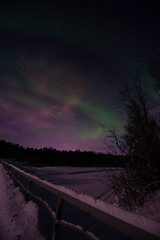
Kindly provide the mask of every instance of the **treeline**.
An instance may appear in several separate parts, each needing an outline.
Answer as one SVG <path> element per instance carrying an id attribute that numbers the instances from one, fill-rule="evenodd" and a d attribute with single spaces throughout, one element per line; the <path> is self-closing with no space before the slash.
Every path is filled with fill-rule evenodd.
<path id="1" fill-rule="evenodd" d="M 30 165 L 37 165 L 60 166 L 95 166 L 99 167 L 103 166 L 110 167 L 122 167 L 123 165 L 124 160 L 122 156 L 112 155 L 113 154 L 96 153 L 92 151 L 88 152 L 89 151 L 85 151 L 81 152 L 80 150 L 72 151 L 61 151 L 51 148 L 42 148 L 38 149 L 34 148 L 24 148 L 24 147 L 14 143 L 3 141 L 5 140 L 0 140 L 0 158 L 5 159 L 11 159 L 14 161 L 21 162 L 19 163 Z"/>

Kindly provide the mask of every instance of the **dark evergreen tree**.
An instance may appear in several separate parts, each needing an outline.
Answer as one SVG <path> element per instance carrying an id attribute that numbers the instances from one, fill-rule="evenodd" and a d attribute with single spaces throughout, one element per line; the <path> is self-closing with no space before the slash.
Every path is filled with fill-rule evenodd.
<path id="1" fill-rule="evenodd" d="M 80 150 L 72 151 L 60 151 L 55 149 L 49 148 L 33 149 L 35 148 L 25 148 L 17 144 L 1 140 L 0 143 L 0 158 L 10 159 L 13 161 L 17 161 L 23 164 L 35 165 L 39 165 L 60 166 L 100 166 L 100 167 L 105 166 L 122 166 L 123 164 L 123 160 L 121 156 L 115 156 L 102 153 L 88 152 L 87 151 L 81 152 Z"/>

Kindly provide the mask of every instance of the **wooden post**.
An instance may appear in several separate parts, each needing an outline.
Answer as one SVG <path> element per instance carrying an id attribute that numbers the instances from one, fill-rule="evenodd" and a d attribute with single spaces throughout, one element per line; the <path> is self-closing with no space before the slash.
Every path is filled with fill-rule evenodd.
<path id="1" fill-rule="evenodd" d="M 52 236 L 52 240 L 56 240 L 58 239 L 58 235 L 57 231 L 59 227 L 58 221 L 59 221 L 61 216 L 63 203 L 63 199 L 61 197 L 59 193 L 58 198 L 58 200 L 56 208 L 56 213 L 54 221 L 53 230 Z"/>
<path id="2" fill-rule="evenodd" d="M 20 176 L 21 176 L 17 171 L 18 176 L 17 174 L 17 178 L 15 186 L 18 187 L 19 187 L 20 180 Z"/>
<path id="3" fill-rule="evenodd" d="M 32 181 L 30 180 L 28 184 L 28 189 L 27 190 L 25 199 L 27 203 L 29 200 L 29 193 L 31 189 L 31 187 Z"/>
<path id="4" fill-rule="evenodd" d="M 12 177 L 13 171 L 12 167 L 11 169 L 10 167 L 9 173 L 10 177 Z"/>

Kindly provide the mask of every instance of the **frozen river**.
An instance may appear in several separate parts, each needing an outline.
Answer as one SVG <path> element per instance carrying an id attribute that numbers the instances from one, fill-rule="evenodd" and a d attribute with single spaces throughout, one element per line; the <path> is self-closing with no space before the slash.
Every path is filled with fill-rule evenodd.
<path id="1" fill-rule="evenodd" d="M 48 180 L 49 181 L 57 185 L 59 185 L 64 186 L 73 190 L 79 193 L 81 193 L 89 195 L 95 198 L 99 196 L 102 193 L 111 188 L 108 177 L 108 172 L 111 171 L 107 168 L 85 167 L 26 167 L 26 170 L 42 179 Z M 106 193 L 109 195 L 109 192 Z"/>

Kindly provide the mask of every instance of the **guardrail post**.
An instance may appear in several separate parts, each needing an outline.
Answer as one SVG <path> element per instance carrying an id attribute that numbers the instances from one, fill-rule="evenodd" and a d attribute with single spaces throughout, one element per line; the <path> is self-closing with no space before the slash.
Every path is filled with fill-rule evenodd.
<path id="1" fill-rule="evenodd" d="M 28 186 L 25 199 L 27 203 L 29 200 L 29 193 L 31 189 L 32 181 L 30 180 L 28 184 Z"/>
<path id="2" fill-rule="evenodd" d="M 12 178 L 13 170 L 11 167 L 9 170 L 9 174 Z"/>
<path id="3" fill-rule="evenodd" d="M 20 182 L 20 174 L 18 172 L 17 176 L 17 180 L 15 186 L 18 187 Z"/>
<path id="4" fill-rule="evenodd" d="M 61 197 L 59 193 L 58 198 L 58 200 L 56 209 L 56 213 L 54 221 L 53 230 L 52 236 L 52 240 L 57 240 L 58 238 L 57 229 L 58 231 L 59 226 L 58 221 L 59 221 L 61 216 L 63 203 L 63 199 Z"/>

